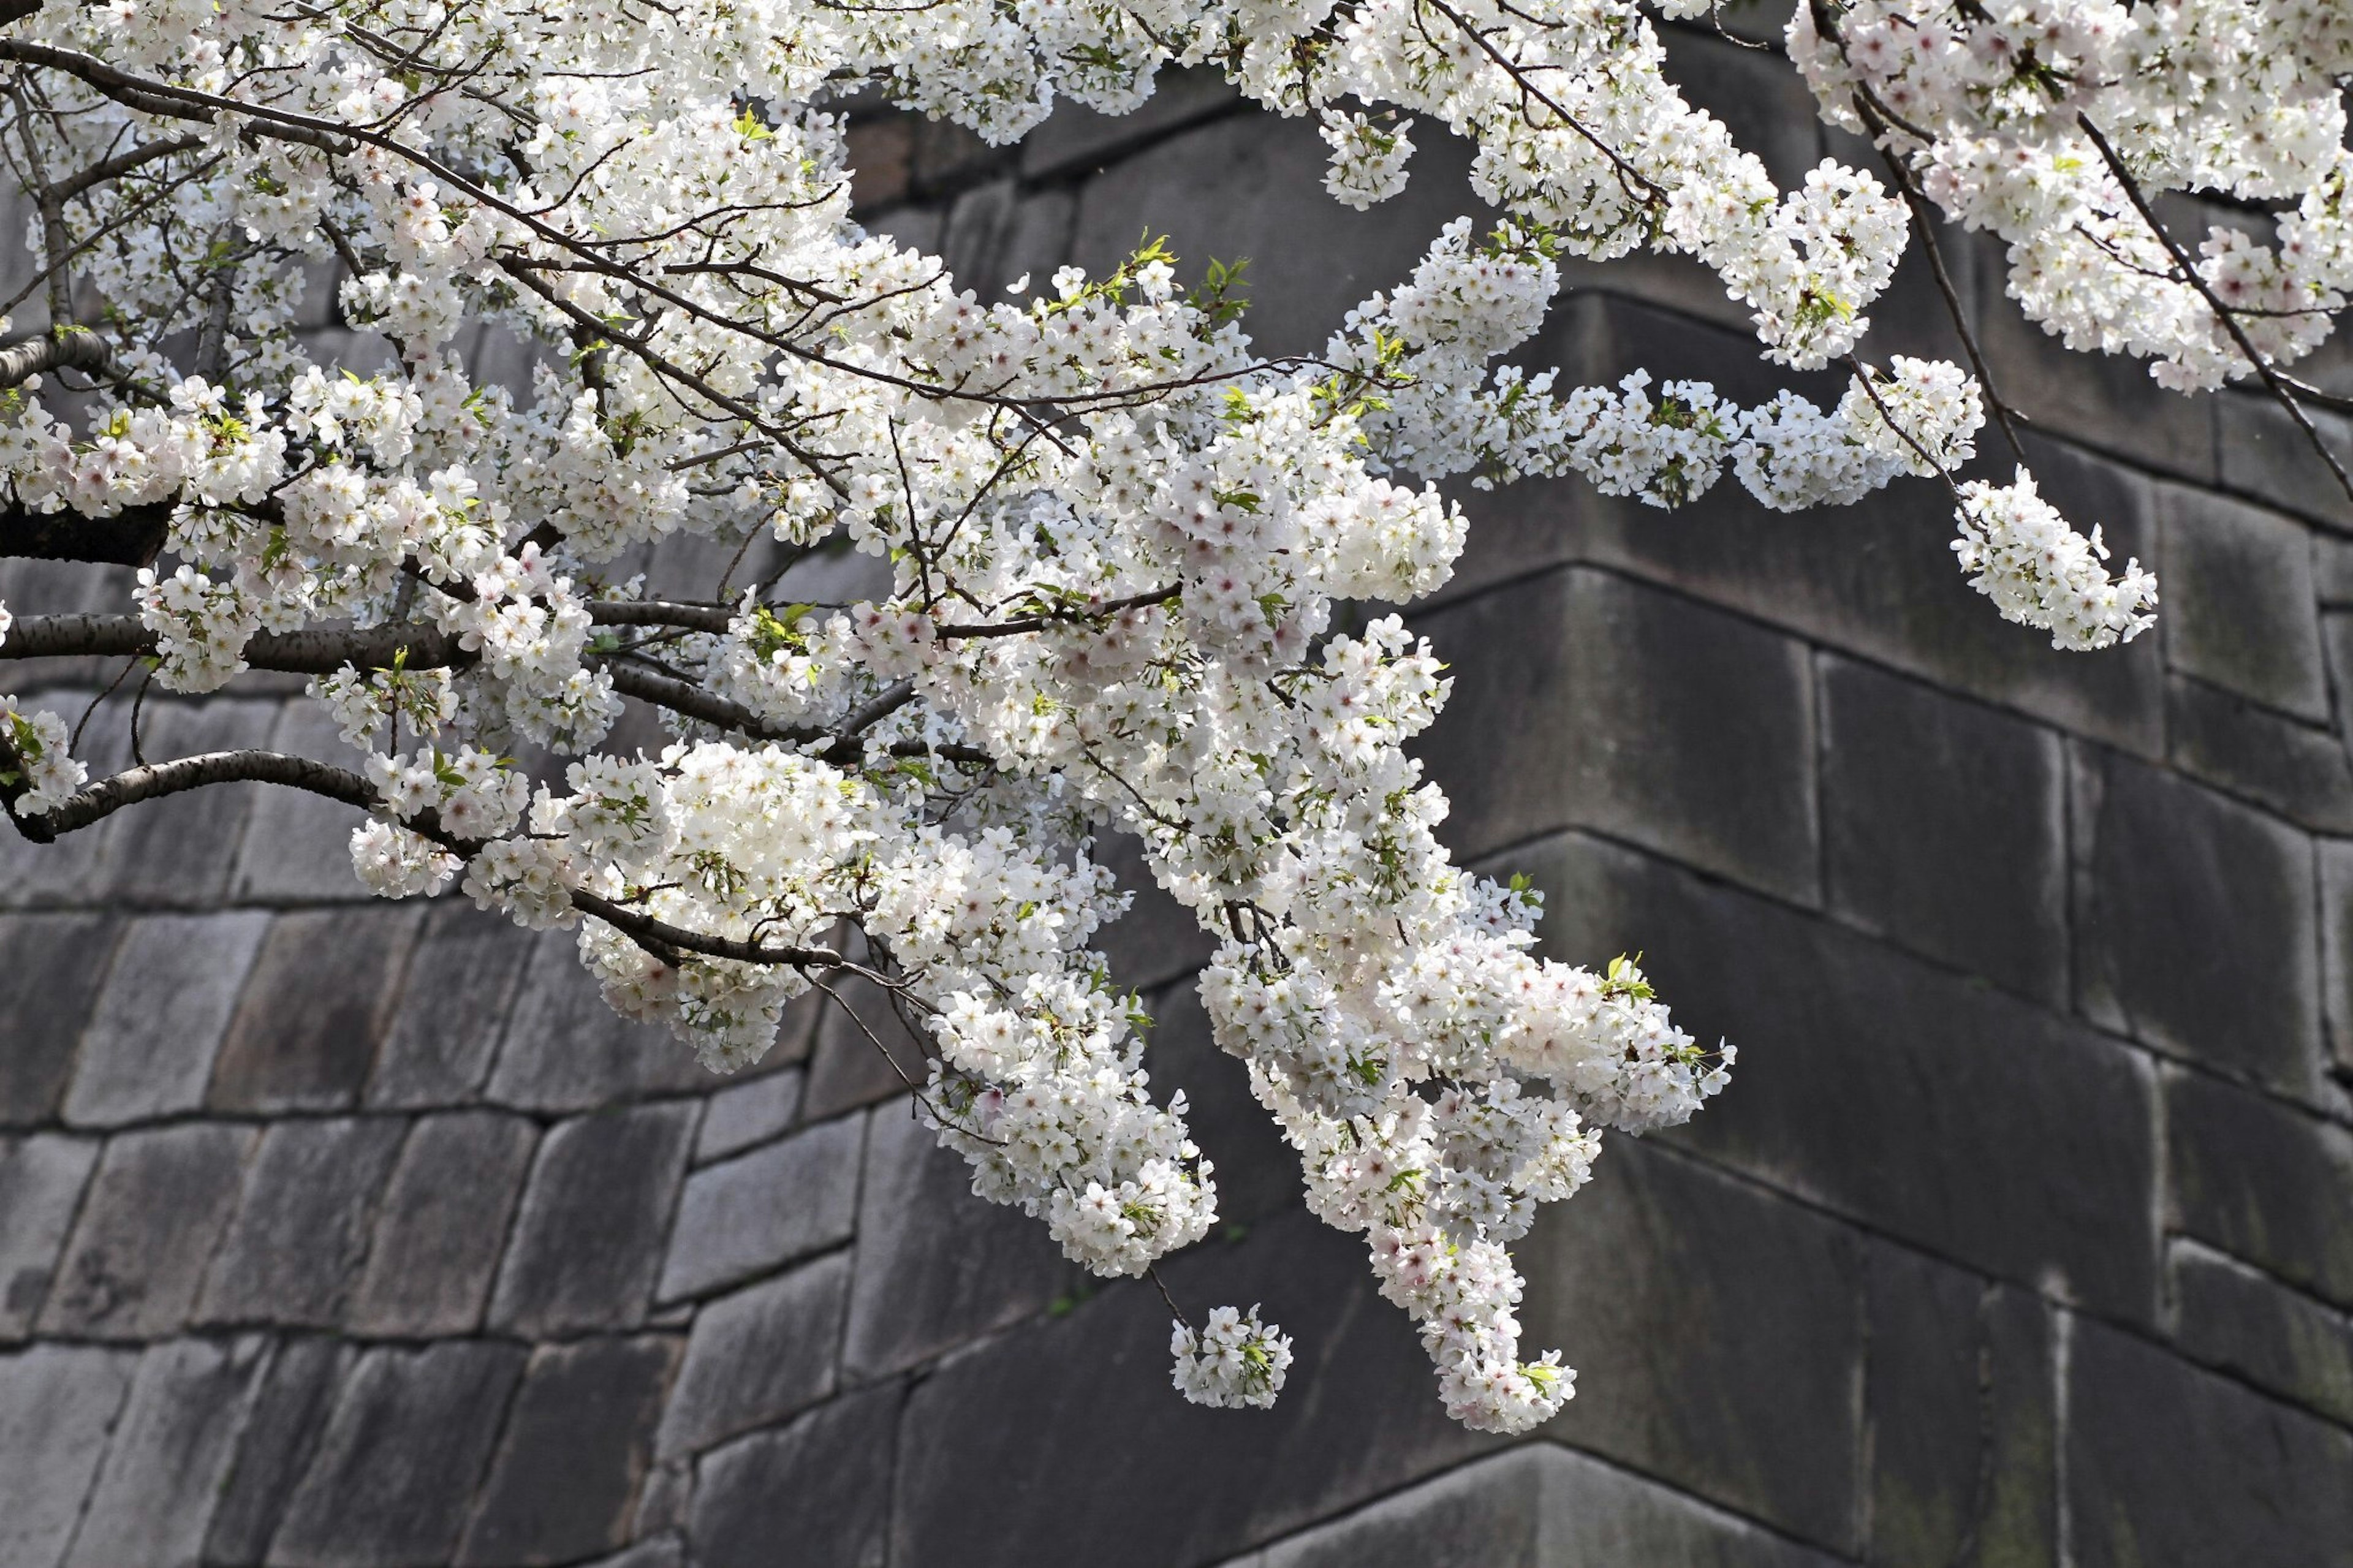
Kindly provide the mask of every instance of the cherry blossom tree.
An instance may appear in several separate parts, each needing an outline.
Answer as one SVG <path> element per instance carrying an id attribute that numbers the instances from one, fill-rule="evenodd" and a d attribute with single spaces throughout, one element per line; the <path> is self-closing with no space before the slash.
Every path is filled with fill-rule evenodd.
<path id="1" fill-rule="evenodd" d="M 38 277 L 7 309 L 30 323 L 0 355 L 0 552 L 137 566 L 132 601 L 113 616 L 0 606 L 0 657 L 123 659 L 117 693 L 214 691 L 251 670 L 303 672 L 354 750 L 345 765 L 256 749 L 150 761 L 92 779 L 67 714 L 0 697 L 0 797 L 19 833 L 46 844 L 151 798 L 238 780 L 311 791 L 353 806 L 353 868 L 377 896 L 462 893 L 530 928 L 566 927 L 615 1010 L 667 1026 L 720 1073 L 757 1061 L 792 998 L 859 982 L 924 1042 L 917 1106 L 987 1197 L 1023 1208 L 1098 1275 L 1139 1276 L 1214 1222 L 1214 1170 L 1141 1069 L 1142 1014 L 1095 944 L 1126 904 L 1094 847 L 1116 831 L 1219 944 L 1199 984 L 1218 1038 L 1303 1162 L 1311 1209 L 1365 1240 L 1381 1290 L 1419 1325 L 1449 1412 L 1475 1428 L 1525 1430 L 1570 1396 L 1573 1373 L 1520 1346 L 1511 1242 L 1588 1179 L 1603 1134 L 1679 1123 L 1725 1084 L 1734 1053 L 1682 1033 L 1632 962 L 1589 970 L 1533 954 L 1537 894 L 1459 869 L 1440 839 L 1446 803 L 1406 750 L 1447 697 L 1442 667 L 1395 614 L 1334 621 L 1335 605 L 1407 605 L 1446 582 L 1467 521 L 1436 485 L 1562 475 L 1668 508 L 1732 476 L 1767 509 L 1841 505 L 1902 478 L 1949 490 L 1958 567 L 2000 614 L 2071 649 L 2102 649 L 2150 626 L 2157 584 L 2042 500 L 1936 251 L 1937 218 L 2000 237 L 2013 298 L 2070 347 L 2137 356 L 2170 389 L 2257 382 L 2303 422 L 2328 399 L 2289 370 L 2327 337 L 2353 273 L 2342 85 L 2353 71 L 2353 11 L 2334 0 L 1806 0 L 1786 39 L 1827 121 L 1865 137 L 1878 168 L 1822 163 L 1788 192 L 1668 79 L 1654 19 L 1704 21 L 1698 0 L 0 0 L 1 144 L 34 209 Z M 1184 289 L 1163 247 L 989 300 L 851 216 L 842 103 L 863 92 L 1009 142 L 1067 100 L 1124 113 L 1173 65 L 1217 68 L 1256 103 L 1319 123 L 1335 199 L 1362 208 L 1401 188 L 1418 133 L 1466 138 L 1488 222 L 1447 225 L 1411 275 L 1356 307 L 1316 355 L 1261 355 L 1227 274 Z M 1747 311 L 1769 363 L 1849 377 L 1834 408 L 1788 393 L 1744 408 L 1690 381 L 1568 388 L 1505 360 L 1544 323 L 1568 259 L 1648 249 L 1697 258 Z M 1252 1309 L 1175 1324 L 1176 1385 L 1199 1403 L 1267 1405 L 1283 1384 L 1291 1342 Z M 1968 364 L 1869 356 L 1870 308 L 1912 246 L 1944 287 Z M 620 579 L 624 553 L 680 532 L 717 541 L 736 561 L 714 584 Z M 477 319 L 541 348 L 527 385 L 478 381 L 450 345 Z M 800 566 L 841 544 L 877 559 L 870 600 L 799 599 Z M 319 276 L 374 357 L 326 363 L 294 322 Z M 2236 216 L 2193 243 L 2159 221 L 2159 197 L 2186 191 Z M 628 703 L 656 710 L 670 741 L 654 755 L 610 739 Z M 1989 413 L 2001 450 L 1994 477 L 1964 479 Z"/>

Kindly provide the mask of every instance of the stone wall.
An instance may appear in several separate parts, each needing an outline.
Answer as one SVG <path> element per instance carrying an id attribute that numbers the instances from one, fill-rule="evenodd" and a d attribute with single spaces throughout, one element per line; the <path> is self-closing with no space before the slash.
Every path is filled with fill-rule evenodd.
<path id="1" fill-rule="evenodd" d="M 723 1084 L 596 1003 L 561 934 L 535 939 L 461 905 L 370 903 L 348 877 L 338 807 L 240 787 L 143 807 L 51 850 L 0 839 L 0 1564 L 781 1564 L 1007 1568 L 2063 1565 L 2353 1563 L 2353 515 L 2261 400 L 2163 396 L 2133 367 L 2052 353 L 2003 300 L 1989 257 L 1956 241 L 1963 285 L 2004 386 L 2035 416 L 2045 489 L 2165 575 L 2162 629 L 2119 652 L 2064 657 L 1999 620 L 1953 569 L 1946 506 L 1913 484 L 1842 512 L 1768 517 L 1731 487 L 1671 515 L 1554 484 L 1476 498 L 1470 556 L 1419 624 L 1455 669 L 1453 706 L 1422 752 L 1455 802 L 1451 841 L 1481 864 L 1529 870 L 1549 895 L 1548 951 L 1588 962 L 1638 948 L 1688 1028 L 1742 1046 L 1734 1088 L 1686 1131 L 1610 1146 L 1591 1186 L 1529 1239 L 1527 1329 L 1581 1369 L 1577 1399 L 1535 1442 L 1509 1449 L 1447 1424 L 1407 1323 L 1375 1295 L 1357 1244 L 1300 1212 L 1296 1175 L 1190 995 L 1200 941 L 1149 900 L 1114 939 L 1124 974 L 1153 989 L 1155 1077 L 1188 1090 L 1230 1224 L 1166 1271 L 1187 1301 L 1261 1301 L 1299 1340 L 1292 1388 L 1272 1415 L 1194 1410 L 1167 1387 L 1166 1311 L 1147 1285 L 1091 1286 L 1020 1216 L 979 1204 L 913 1121 L 894 1074 L 843 1021 L 804 1011 L 755 1073 Z M 1399 278 L 1465 195 L 1459 153 L 1426 145 L 1408 195 L 1363 216 L 1322 196 L 1317 139 L 1186 79 L 1129 122 L 1066 114 L 1010 153 L 884 116 L 860 121 L 861 199 L 880 226 L 941 250 L 984 291 L 1166 231 L 1188 260 L 1250 255 L 1261 341 L 1313 347 L 1351 301 Z M 1585 276 L 1535 356 L 1592 381 L 1642 364 L 1754 398 L 1770 386 L 1728 305 L 1695 268 L 1644 260 Z M 1694 32 L 1675 41 L 1686 78 L 1788 179 L 1823 153 L 1785 66 Z M 201 702 L 147 702 L 151 754 L 267 742 L 330 755 L 332 731 L 271 685 Z M 5 563 L 0 596 L 24 611 L 106 604 L 107 573 Z M 1883 348 L 1954 352 L 1926 280 L 1907 276 L 1881 310 Z M 108 761 L 128 750 L 121 701 L 100 710 L 88 748 Z"/>

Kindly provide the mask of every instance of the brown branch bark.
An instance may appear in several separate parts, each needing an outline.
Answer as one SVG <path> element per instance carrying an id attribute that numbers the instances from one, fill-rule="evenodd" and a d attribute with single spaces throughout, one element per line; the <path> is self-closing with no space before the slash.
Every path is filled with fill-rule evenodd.
<path id="1" fill-rule="evenodd" d="M 119 364 L 106 341 L 89 331 L 71 331 L 32 339 L 0 351 L 0 388 L 18 386 L 34 375 L 53 370 L 75 369 L 117 381 L 128 379 L 128 373 Z"/>

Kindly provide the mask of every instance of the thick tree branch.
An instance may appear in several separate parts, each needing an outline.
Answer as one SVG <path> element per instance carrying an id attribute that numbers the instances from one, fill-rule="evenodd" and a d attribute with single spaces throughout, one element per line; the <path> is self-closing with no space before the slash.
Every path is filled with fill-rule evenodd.
<path id="1" fill-rule="evenodd" d="M 69 331 L 32 339 L 0 351 L 0 388 L 16 387 L 34 375 L 55 370 L 74 369 L 118 382 L 129 379 L 129 373 L 116 361 L 109 344 L 96 334 L 86 331 Z"/>
<path id="2" fill-rule="evenodd" d="M 367 810 L 382 805 L 373 787 L 360 774 L 308 759 L 256 749 L 200 754 L 127 770 L 81 790 L 45 815 L 14 816 L 23 836 L 37 843 L 52 843 L 57 837 L 91 825 L 129 805 L 218 784 L 236 782 L 263 782 L 307 790 Z"/>
<path id="3" fill-rule="evenodd" d="M 70 510 L 43 512 L 16 502 L 0 505 L 0 556 L 140 566 L 151 564 L 162 551 L 174 506 L 167 501 L 129 506 L 113 514 L 95 517 Z"/>

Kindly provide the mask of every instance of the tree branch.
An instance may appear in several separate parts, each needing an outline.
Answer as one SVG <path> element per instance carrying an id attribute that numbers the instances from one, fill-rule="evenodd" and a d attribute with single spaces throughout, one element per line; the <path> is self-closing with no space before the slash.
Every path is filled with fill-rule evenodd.
<path id="1" fill-rule="evenodd" d="M 0 352 L 0 388 L 16 387 L 36 374 L 53 370 L 77 369 L 114 381 L 129 380 L 129 374 L 116 360 L 110 346 L 94 332 L 64 331 L 22 342 Z"/>
<path id="2" fill-rule="evenodd" d="M 43 512 L 16 501 L 0 506 L 0 556 L 139 566 L 151 565 L 162 550 L 175 505 L 170 502 L 143 503 L 126 507 L 112 515 L 96 517 L 70 510 Z"/>

